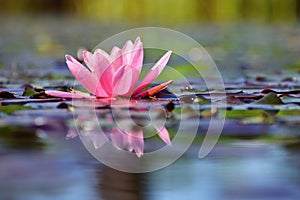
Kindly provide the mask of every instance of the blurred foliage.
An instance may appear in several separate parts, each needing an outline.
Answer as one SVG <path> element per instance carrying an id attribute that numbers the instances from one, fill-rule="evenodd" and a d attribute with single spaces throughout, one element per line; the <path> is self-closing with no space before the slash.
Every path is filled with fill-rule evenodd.
<path id="1" fill-rule="evenodd" d="M 203 22 L 236 22 L 245 20 L 259 22 L 276 22 L 297 21 L 300 16 L 300 0 L 210 0 L 134 0 L 21 0 L 0 0 L 1 14 L 10 14 L 14 15 L 23 14 L 66 14 L 95 19 L 105 23 L 118 22 L 136 23 L 175 24 L 181 24 Z"/>

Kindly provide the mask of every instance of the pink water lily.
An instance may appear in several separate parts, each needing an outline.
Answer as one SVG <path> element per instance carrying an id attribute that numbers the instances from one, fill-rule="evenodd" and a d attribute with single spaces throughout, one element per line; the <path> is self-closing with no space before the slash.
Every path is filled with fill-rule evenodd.
<path id="1" fill-rule="evenodd" d="M 126 42 L 122 49 L 118 47 L 113 47 L 110 54 L 107 53 L 101 49 L 97 49 L 92 53 L 88 51 L 83 51 L 83 57 L 86 67 L 70 55 L 65 55 L 68 68 L 81 85 L 92 95 L 72 92 L 63 92 L 51 90 L 46 91 L 46 94 L 53 96 L 65 98 L 110 98 L 119 96 L 128 97 L 142 97 L 151 96 L 160 91 L 168 87 L 173 81 L 171 80 L 146 90 L 143 90 L 147 87 L 158 77 L 168 62 L 172 52 L 170 51 L 166 52 L 157 62 L 139 83 L 136 88 L 135 86 L 138 81 L 142 69 L 144 53 L 143 50 L 143 45 L 139 37 L 132 43 L 131 39 Z"/>

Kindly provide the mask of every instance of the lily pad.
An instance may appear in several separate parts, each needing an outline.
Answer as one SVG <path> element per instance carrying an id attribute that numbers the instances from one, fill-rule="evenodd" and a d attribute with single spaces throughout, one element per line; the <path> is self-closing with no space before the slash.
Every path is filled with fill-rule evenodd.
<path id="1" fill-rule="evenodd" d="M 6 113 L 7 114 L 11 114 L 15 112 L 15 111 L 22 110 L 30 110 L 34 108 L 32 108 L 27 106 L 21 105 L 9 105 L 5 106 L 0 106 L 0 112 Z"/>

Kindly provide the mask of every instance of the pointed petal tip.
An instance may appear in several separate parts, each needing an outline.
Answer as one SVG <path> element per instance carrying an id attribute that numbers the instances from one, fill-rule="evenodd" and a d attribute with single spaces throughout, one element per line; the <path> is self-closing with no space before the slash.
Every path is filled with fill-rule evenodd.
<path id="1" fill-rule="evenodd" d="M 157 131 L 158 134 L 163 141 L 169 146 L 170 146 L 172 145 L 169 134 L 168 130 L 163 126 L 161 127 L 155 127 Z"/>
<path id="2" fill-rule="evenodd" d="M 110 55 L 112 55 L 121 50 L 120 49 L 118 46 L 113 46 L 113 48 L 111 50 Z"/>
<path id="3" fill-rule="evenodd" d="M 169 60 L 172 53 L 172 51 L 169 51 L 165 53 L 156 63 L 151 69 L 152 71 L 158 69 L 159 71 L 157 77 L 165 67 L 167 64 Z"/>
<path id="4" fill-rule="evenodd" d="M 141 43 L 141 41 L 140 36 L 138 36 L 135 41 L 135 44 L 140 43 Z"/>
<path id="5" fill-rule="evenodd" d="M 141 157 L 143 154 L 143 152 L 136 152 L 137 157 L 140 158 L 141 158 Z"/>
<path id="6" fill-rule="evenodd" d="M 173 80 L 170 80 L 164 83 L 163 84 L 168 86 L 174 82 Z"/>
<path id="7" fill-rule="evenodd" d="M 169 60 L 170 57 L 172 53 L 172 51 L 170 50 L 166 52 L 163 57 L 165 57 L 165 59 Z"/>
<path id="8" fill-rule="evenodd" d="M 152 96 L 160 91 L 165 89 L 174 82 L 172 81 L 174 80 L 170 80 L 161 84 L 148 89 L 144 91 L 140 92 L 133 93 L 133 95 L 132 96 L 136 98 L 139 97 L 141 97 Z"/>
<path id="9" fill-rule="evenodd" d="M 90 53 L 88 50 L 83 50 L 82 53 L 83 57 L 87 57 L 87 54 Z"/>
<path id="10" fill-rule="evenodd" d="M 71 55 L 67 54 L 66 53 L 65 57 L 67 61 L 71 61 L 72 63 L 72 59 L 73 57 Z"/>

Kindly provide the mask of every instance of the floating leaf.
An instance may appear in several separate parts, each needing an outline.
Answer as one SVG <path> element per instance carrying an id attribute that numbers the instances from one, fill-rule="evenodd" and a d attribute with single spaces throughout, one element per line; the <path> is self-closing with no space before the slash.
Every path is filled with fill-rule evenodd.
<path id="1" fill-rule="evenodd" d="M 261 104 L 276 105 L 280 105 L 285 104 L 282 101 L 275 93 L 271 92 L 269 93 L 265 96 L 257 101 L 253 102 L 253 104 Z"/>
<path id="2" fill-rule="evenodd" d="M 247 118 L 252 117 L 262 116 L 264 115 L 264 111 L 260 110 L 230 110 L 226 111 L 226 118 L 235 119 Z"/>
<path id="3" fill-rule="evenodd" d="M 6 113 L 7 114 L 11 114 L 15 112 L 15 111 L 22 110 L 29 110 L 34 108 L 32 108 L 27 106 L 19 105 L 9 105 L 5 106 L 0 106 L 0 112 Z"/>
<path id="4" fill-rule="evenodd" d="M 14 94 L 11 93 L 6 91 L 0 91 L 0 98 L 15 98 Z"/>
<path id="5" fill-rule="evenodd" d="M 37 93 L 31 85 L 25 85 L 23 94 L 21 95 L 24 96 L 31 96 Z"/>

